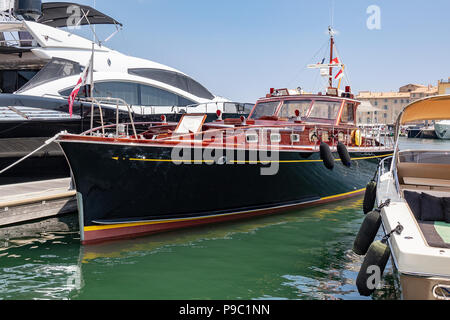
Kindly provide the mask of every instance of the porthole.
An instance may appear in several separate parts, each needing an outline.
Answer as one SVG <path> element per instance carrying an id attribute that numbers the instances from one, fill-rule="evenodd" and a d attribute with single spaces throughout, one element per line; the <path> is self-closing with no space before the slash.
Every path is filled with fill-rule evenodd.
<path id="1" fill-rule="evenodd" d="M 273 132 L 270 137 L 271 143 L 280 143 L 281 141 L 281 135 L 277 133 L 273 134 Z"/>
<path id="2" fill-rule="evenodd" d="M 257 143 L 258 141 L 258 135 L 256 134 L 248 134 L 247 133 L 246 138 L 247 143 Z"/>
<path id="3" fill-rule="evenodd" d="M 292 134 L 291 137 L 291 142 L 294 143 L 299 143 L 300 141 L 300 135 L 298 134 Z"/>

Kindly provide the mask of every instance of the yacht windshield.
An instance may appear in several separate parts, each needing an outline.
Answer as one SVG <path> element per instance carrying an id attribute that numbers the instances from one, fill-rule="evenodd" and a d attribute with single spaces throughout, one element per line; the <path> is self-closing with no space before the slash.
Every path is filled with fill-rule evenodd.
<path id="1" fill-rule="evenodd" d="M 341 106 L 341 102 L 327 101 L 323 100 L 319 100 L 314 102 L 312 109 L 308 117 L 311 118 L 316 118 L 323 119 L 334 120 L 337 118 L 339 110 Z"/>
<path id="2" fill-rule="evenodd" d="M 260 117 L 272 116 L 274 115 L 277 108 L 279 104 L 279 101 L 275 101 L 271 102 L 266 102 L 257 104 L 250 118 L 256 120 L 262 118 Z"/>
<path id="3" fill-rule="evenodd" d="M 296 114 L 297 109 L 300 113 L 300 116 L 303 118 L 307 116 L 307 113 L 311 106 L 312 102 L 312 100 L 299 100 L 295 101 L 285 101 L 280 111 L 279 116 L 281 118 L 292 118 L 297 117 Z"/>
<path id="4" fill-rule="evenodd" d="M 76 75 L 82 73 L 81 66 L 76 62 L 59 58 L 54 58 L 40 71 L 24 86 L 16 93 L 21 93 L 25 91 L 33 88 L 48 82 L 70 76 Z"/>

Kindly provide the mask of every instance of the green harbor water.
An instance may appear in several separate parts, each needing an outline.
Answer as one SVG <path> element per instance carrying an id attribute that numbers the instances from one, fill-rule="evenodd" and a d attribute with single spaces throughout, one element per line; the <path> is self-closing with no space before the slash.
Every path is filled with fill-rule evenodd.
<path id="1" fill-rule="evenodd" d="M 329 299 L 357 300 L 362 299 L 400 299 L 400 293 L 397 278 L 390 262 L 387 268 L 380 288 L 371 298 L 362 297 L 358 294 L 355 282 L 363 258 L 352 253 L 353 242 L 364 218 L 362 211 L 362 197 L 302 210 L 247 220 L 207 226 L 140 238 L 84 247 L 79 244 L 79 233 L 44 233 L 25 239 L 0 240 L 0 300 L 89 300 L 94 299 L 173 300 L 200 300 Z M 421 145 L 426 148 L 447 148 L 448 144 L 439 141 L 419 140 L 413 144 L 404 143 L 405 148 Z"/>
<path id="2" fill-rule="evenodd" d="M 79 243 L 78 233 L 41 234 L 36 238 L 2 241 L 0 251 L 0 299 L 8 300 L 23 299 L 120 299 L 181 300 L 278 299 L 397 299 L 395 275 L 389 265 L 382 288 L 373 298 L 360 298 L 354 283 L 362 260 L 351 251 L 355 236 L 363 219 L 361 211 L 362 198 L 349 200 L 285 214 L 174 232 L 131 240 L 125 240 L 100 245 L 83 247 Z"/>

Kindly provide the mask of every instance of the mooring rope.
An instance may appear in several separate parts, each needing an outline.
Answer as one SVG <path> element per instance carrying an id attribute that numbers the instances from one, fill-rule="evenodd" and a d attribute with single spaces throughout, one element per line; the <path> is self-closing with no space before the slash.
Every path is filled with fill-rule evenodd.
<path id="1" fill-rule="evenodd" d="M 14 167 L 27 159 L 50 144 L 54 142 L 60 135 L 62 133 L 59 133 L 52 138 L 48 140 L 41 146 L 24 157 L 14 163 L 6 168 L 0 171 L 0 175 L 4 173 Z"/>

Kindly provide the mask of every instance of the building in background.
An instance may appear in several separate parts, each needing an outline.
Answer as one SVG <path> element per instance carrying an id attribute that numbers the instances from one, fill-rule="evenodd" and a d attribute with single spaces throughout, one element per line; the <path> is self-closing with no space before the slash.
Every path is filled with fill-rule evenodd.
<path id="1" fill-rule="evenodd" d="M 450 90 L 450 81 L 444 82 L 439 81 L 439 86 L 434 86 L 430 85 L 426 86 L 417 84 L 409 84 L 401 87 L 398 92 L 379 92 L 363 91 L 358 94 L 357 99 L 371 105 L 374 109 L 363 108 L 359 111 L 358 109 L 357 120 L 359 124 L 394 124 L 403 108 L 413 101 L 438 94 L 441 84 L 443 86 L 448 85 L 444 90 Z"/>
<path id="2" fill-rule="evenodd" d="M 450 76 L 447 81 L 443 80 L 440 80 L 438 83 L 438 94 L 441 95 L 446 94 L 450 94 Z"/>

